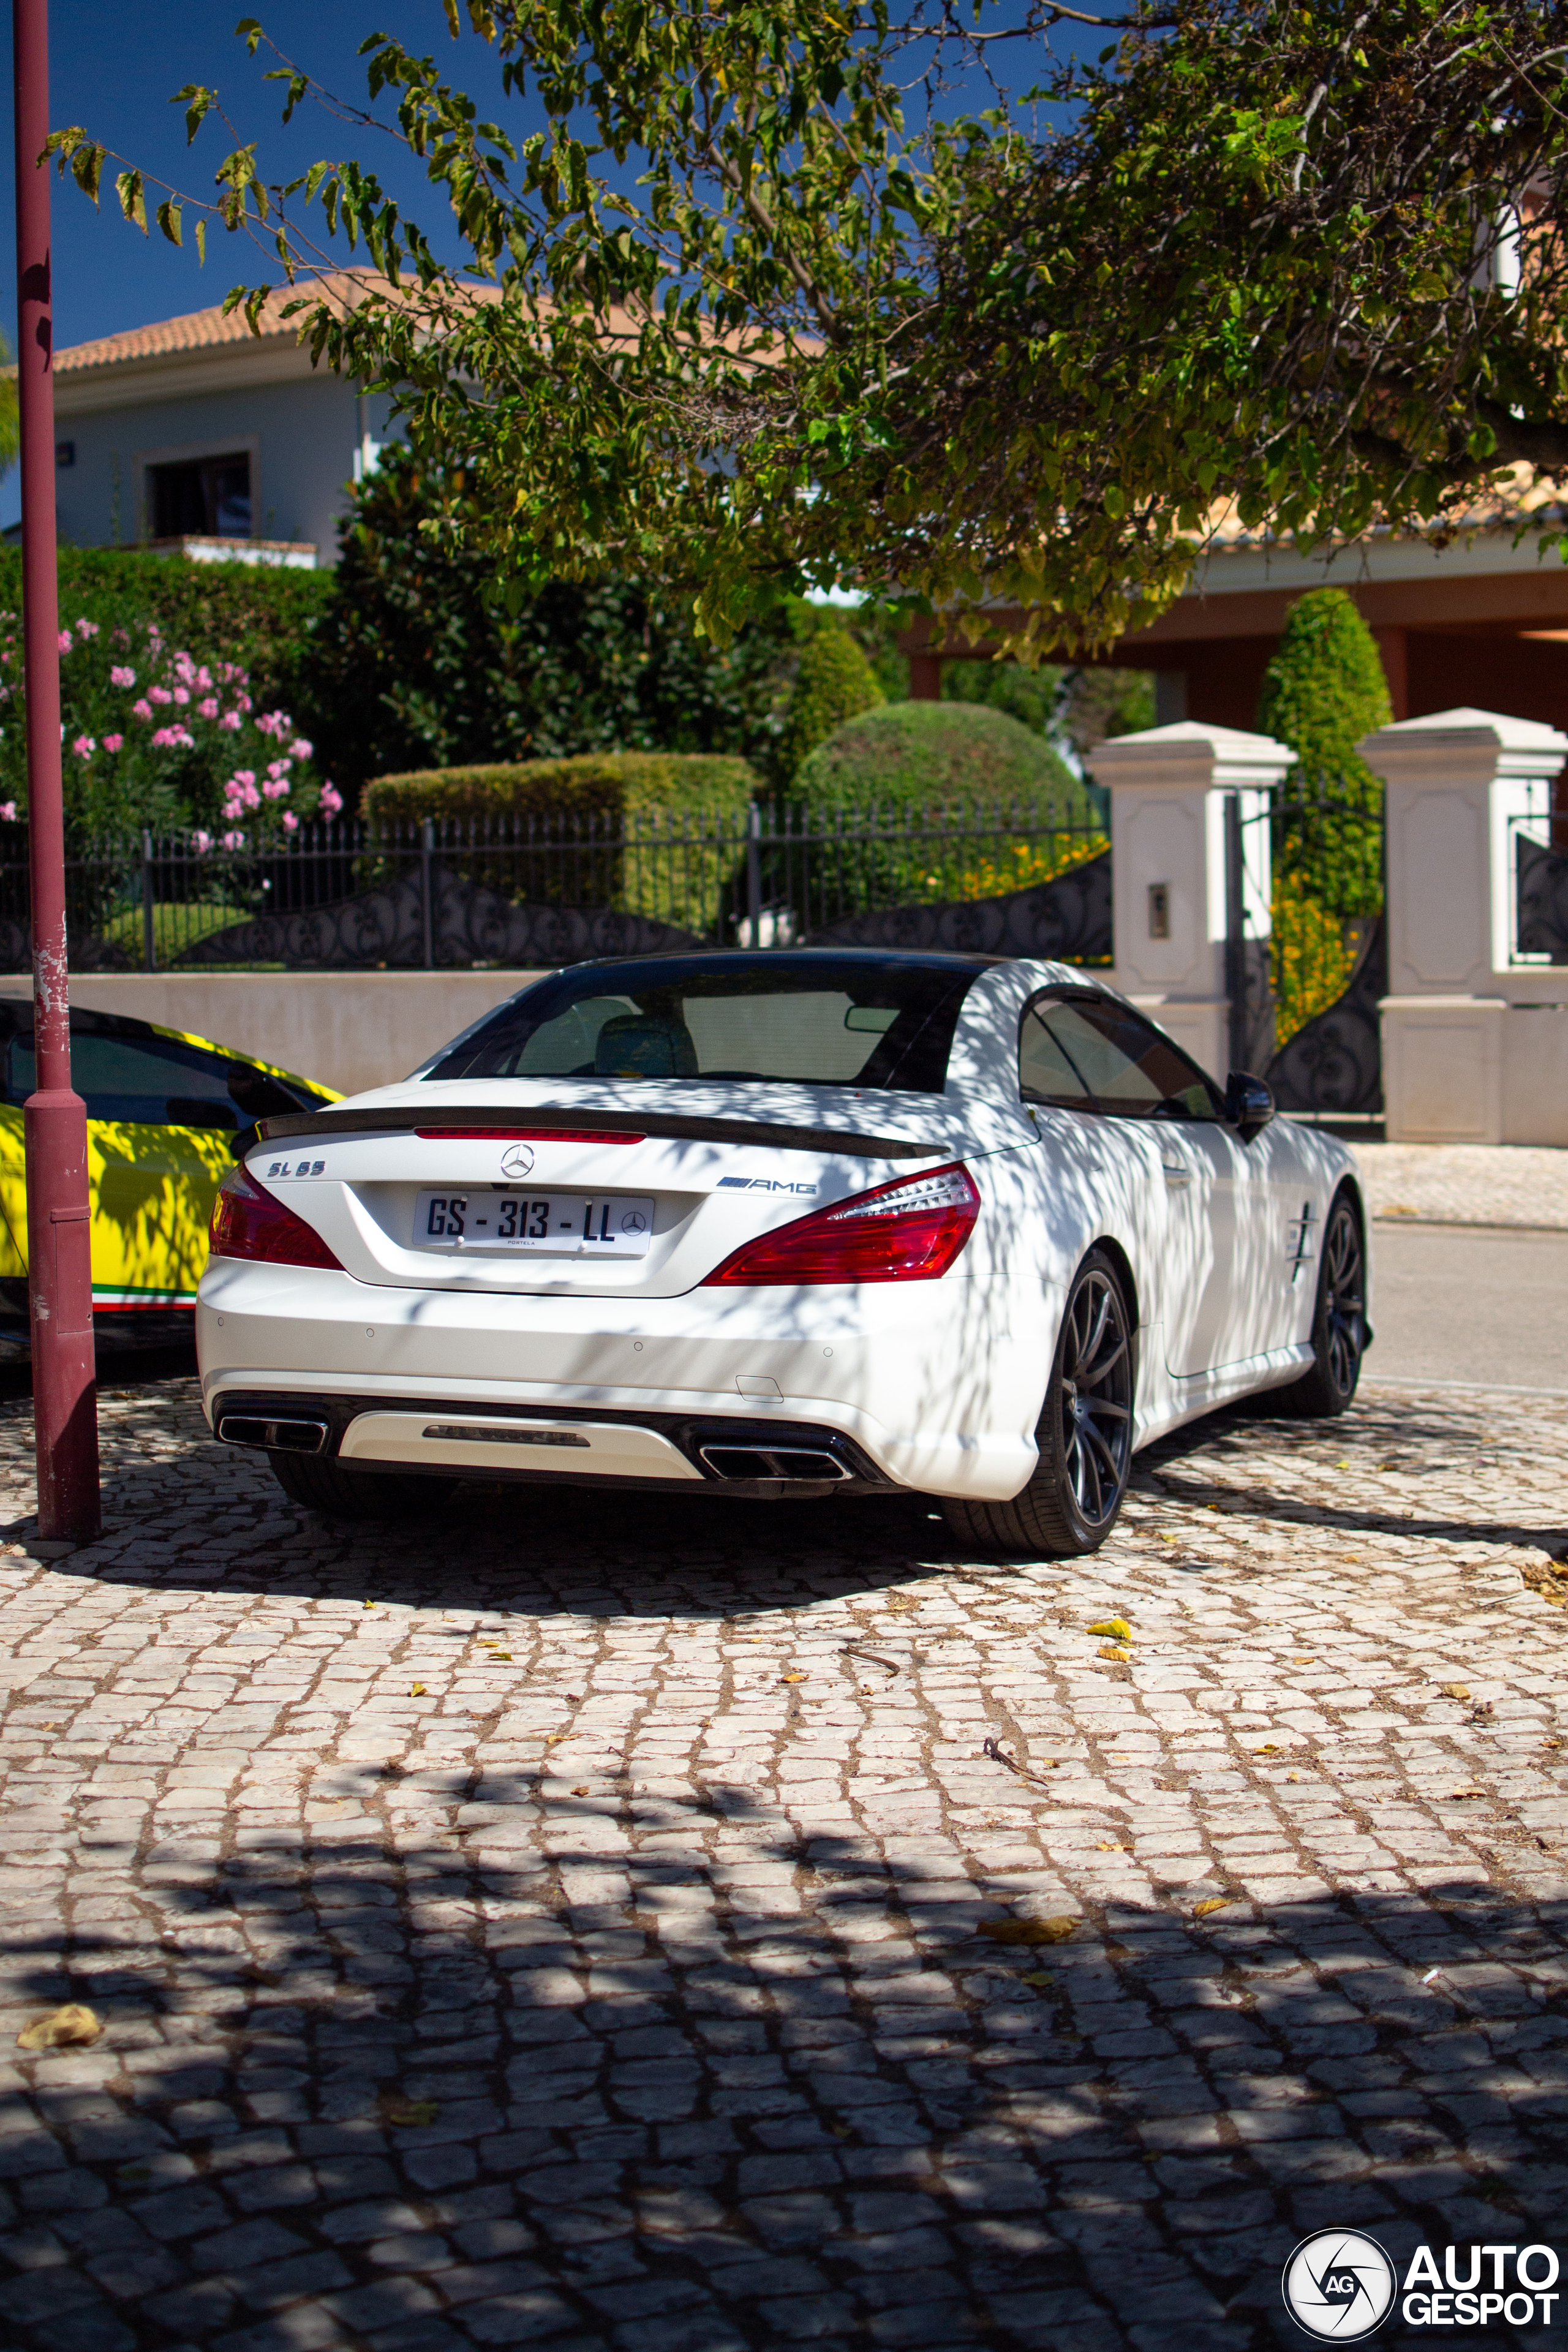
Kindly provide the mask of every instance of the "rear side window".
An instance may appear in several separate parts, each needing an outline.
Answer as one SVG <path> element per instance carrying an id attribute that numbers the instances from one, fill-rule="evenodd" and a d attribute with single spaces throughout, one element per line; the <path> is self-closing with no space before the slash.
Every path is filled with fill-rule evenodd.
<path id="1" fill-rule="evenodd" d="M 1223 1106 L 1210 1080 L 1171 1040 L 1132 1011 L 1101 996 L 1038 999 L 1026 1009 L 1020 1033 L 1020 1091 L 1024 1098 L 1115 1114 L 1206 1121 L 1223 1118 Z"/>
<path id="2" fill-rule="evenodd" d="M 530 989 L 442 1057 L 425 1075 L 429 1079 L 519 1077 L 782 1083 L 921 1092 L 942 1090 L 958 1013 L 980 967 L 909 957 L 851 959 L 782 952 L 759 956 L 717 955 L 574 967 Z"/>
<path id="3" fill-rule="evenodd" d="M 73 1016 L 71 1047 L 73 1086 L 85 1101 L 89 1120 L 167 1125 L 235 1131 L 258 1117 L 318 1108 L 323 1098 L 302 1087 L 290 1087 L 245 1062 L 155 1035 L 132 1035 L 88 1028 Z M 35 1037 L 30 1030 L 10 1037 L 5 1055 L 5 1099 L 13 1106 L 23 1105 L 37 1085 Z"/>

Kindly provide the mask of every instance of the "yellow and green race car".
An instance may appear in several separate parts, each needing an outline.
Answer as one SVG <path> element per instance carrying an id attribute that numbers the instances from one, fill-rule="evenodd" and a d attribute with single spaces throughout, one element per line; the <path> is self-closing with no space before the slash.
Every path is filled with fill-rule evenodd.
<path id="1" fill-rule="evenodd" d="M 234 1163 L 233 1139 L 259 1117 L 314 1109 L 340 1098 L 333 1091 L 211 1042 L 132 1018 L 71 1008 L 72 1080 L 87 1108 L 94 1310 L 163 1310 L 191 1307 L 207 1259 L 209 1218 L 216 1188 Z M 4 1053 L 4 1102 L 0 1106 L 0 1306 L 25 1316 L 27 1253 L 23 1107 L 37 1082 L 31 1001 L 0 997 L 0 1048 Z"/>

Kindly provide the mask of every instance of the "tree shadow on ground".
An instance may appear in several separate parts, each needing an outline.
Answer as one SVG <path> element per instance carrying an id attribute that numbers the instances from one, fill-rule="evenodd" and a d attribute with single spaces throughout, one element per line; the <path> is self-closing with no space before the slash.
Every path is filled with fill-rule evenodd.
<path id="1" fill-rule="evenodd" d="M 1313 2228 L 1370 2229 L 1404 2270 L 1418 2244 L 1549 2242 L 1562 2210 L 1568 2018 L 1551 1963 L 1568 1948 L 1568 1908 L 1531 1909 L 1476 1882 L 1214 1914 L 1114 1903 L 1085 1909 L 1069 1941 L 1030 1950 L 987 1941 L 982 1919 L 1030 1910 L 1013 1885 L 931 1878 L 846 1834 L 798 1843 L 742 1788 L 714 1787 L 709 1821 L 658 1794 L 575 1796 L 521 1774 L 479 1822 L 418 1830 L 395 1819 L 395 1779 L 345 1766 L 326 1774 L 362 1817 L 264 1833 L 212 1865 L 166 1853 L 113 1921 L 82 1922 L 63 1951 L 13 1929 L 6 1948 L 15 2001 L 90 2000 L 109 2022 L 97 2049 L 31 2060 L 5 2100 L 0 2145 L 21 2221 L 9 2239 L 12 2340 L 43 2352 L 135 2346 L 461 2346 L 526 2341 L 668 2352 L 795 2342 L 1241 2351 L 1298 2339 L 1279 2304 L 1280 2264 Z M 1546 2343 L 1546 2331 L 1500 2328 L 1489 2339 Z"/>

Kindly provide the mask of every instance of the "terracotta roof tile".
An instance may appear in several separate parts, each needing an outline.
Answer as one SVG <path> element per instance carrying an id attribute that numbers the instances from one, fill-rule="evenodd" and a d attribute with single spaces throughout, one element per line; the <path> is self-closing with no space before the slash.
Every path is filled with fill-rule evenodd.
<path id="1" fill-rule="evenodd" d="M 340 271 L 275 289 L 268 297 L 258 320 L 259 337 L 253 334 L 242 307 L 226 315 L 220 305 L 58 351 L 54 363 L 56 375 L 71 374 L 128 362 L 228 345 L 297 339 L 300 320 L 281 316 L 286 303 L 320 292 L 348 306 L 355 291 L 386 287 L 376 272 Z"/>

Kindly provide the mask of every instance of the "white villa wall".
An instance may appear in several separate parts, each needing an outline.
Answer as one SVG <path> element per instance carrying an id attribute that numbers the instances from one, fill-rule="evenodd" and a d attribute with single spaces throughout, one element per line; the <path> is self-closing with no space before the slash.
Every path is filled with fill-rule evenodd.
<path id="1" fill-rule="evenodd" d="M 74 444 L 74 464 L 56 469 L 57 509 L 61 541 L 86 546 L 133 542 L 145 534 L 139 508 L 140 462 L 248 447 L 253 454 L 253 536 L 259 539 L 314 542 L 321 565 L 337 561 L 336 522 L 344 510 L 363 436 L 377 445 L 391 437 L 386 397 L 363 395 L 325 372 L 309 378 L 216 386 L 190 394 L 124 399 L 124 384 L 97 387 L 68 378 L 69 396 L 59 401 L 55 437 Z M 89 404 L 96 390 L 104 404 Z"/>

